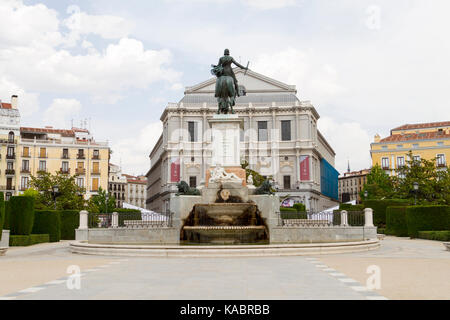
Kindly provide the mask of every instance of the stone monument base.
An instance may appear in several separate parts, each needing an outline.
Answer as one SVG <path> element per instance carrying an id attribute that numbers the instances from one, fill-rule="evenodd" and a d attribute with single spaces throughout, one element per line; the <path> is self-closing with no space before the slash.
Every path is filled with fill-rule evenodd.
<path id="1" fill-rule="evenodd" d="M 235 174 L 238 178 L 242 179 L 242 186 L 247 186 L 246 179 L 246 170 L 239 166 L 226 166 L 222 168 L 224 168 L 226 173 L 232 174 L 231 173 Z M 207 168 L 206 173 L 205 186 L 208 187 L 209 185 L 209 181 L 211 177 L 211 170 L 215 169 L 212 167 L 208 169 Z"/>

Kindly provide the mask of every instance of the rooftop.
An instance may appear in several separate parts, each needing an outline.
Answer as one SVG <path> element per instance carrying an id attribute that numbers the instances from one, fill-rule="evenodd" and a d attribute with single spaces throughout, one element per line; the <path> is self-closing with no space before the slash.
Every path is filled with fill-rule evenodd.
<path id="1" fill-rule="evenodd" d="M 12 107 L 10 103 L 8 103 L 0 102 L 0 108 L 3 109 L 12 109 Z"/>
<path id="2" fill-rule="evenodd" d="M 435 131 L 436 132 L 417 133 L 399 134 L 395 134 L 380 140 L 380 143 L 393 142 L 407 141 L 422 140 L 446 139 L 450 138 L 450 134 L 449 134 L 445 132 L 441 132 Z"/>
<path id="3" fill-rule="evenodd" d="M 391 135 L 393 131 L 407 130 L 418 129 L 433 128 L 446 127 L 450 126 L 450 121 L 447 121 L 443 122 L 426 123 L 410 124 L 406 124 L 399 127 L 395 128 L 391 130 Z"/>

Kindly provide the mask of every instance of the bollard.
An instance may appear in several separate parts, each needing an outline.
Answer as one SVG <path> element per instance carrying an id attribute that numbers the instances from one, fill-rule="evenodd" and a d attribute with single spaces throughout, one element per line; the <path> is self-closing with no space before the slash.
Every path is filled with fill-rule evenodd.
<path id="1" fill-rule="evenodd" d="M 365 220 L 365 227 L 374 227 L 373 220 L 373 209 L 369 208 L 365 208 L 364 210 Z"/>
<path id="2" fill-rule="evenodd" d="M 113 212 L 112 215 L 112 226 L 110 227 L 114 228 L 118 228 L 119 224 L 118 214 L 117 212 Z"/>
<path id="3" fill-rule="evenodd" d="M 79 228 L 77 229 L 84 230 L 88 229 L 88 211 L 82 210 L 84 211 L 80 211 L 79 216 Z"/>
<path id="4" fill-rule="evenodd" d="M 342 210 L 341 213 L 341 226 L 348 226 L 348 212 L 346 210 Z"/>

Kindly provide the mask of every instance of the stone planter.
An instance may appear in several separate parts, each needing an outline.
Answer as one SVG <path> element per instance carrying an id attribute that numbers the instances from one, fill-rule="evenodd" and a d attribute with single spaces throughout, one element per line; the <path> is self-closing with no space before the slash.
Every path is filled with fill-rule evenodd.
<path id="1" fill-rule="evenodd" d="M 1 256 L 5 255 L 8 248 L 0 248 L 0 256 Z"/>
<path id="2" fill-rule="evenodd" d="M 9 246 L 9 239 L 10 231 L 8 230 L 2 230 L 2 236 L 0 242 L 0 248 L 8 248 Z"/>

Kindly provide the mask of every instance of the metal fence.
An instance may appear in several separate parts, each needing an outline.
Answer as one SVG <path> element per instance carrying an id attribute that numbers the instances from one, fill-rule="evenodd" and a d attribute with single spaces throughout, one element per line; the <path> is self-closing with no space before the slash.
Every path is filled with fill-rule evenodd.
<path id="1" fill-rule="evenodd" d="M 304 212 L 285 212 L 281 211 L 278 215 L 278 225 L 284 227 L 320 227 L 341 226 L 343 217 L 342 212 L 338 211 L 330 212 L 314 212 L 310 211 Z M 347 226 L 364 226 L 365 220 L 363 212 L 347 212 Z"/>
<path id="2" fill-rule="evenodd" d="M 119 212 L 117 216 L 117 222 L 114 222 L 113 213 L 102 213 L 98 214 L 94 213 L 89 213 L 88 224 L 89 228 L 131 228 L 129 229 L 146 228 L 172 227 L 173 223 L 173 213 L 169 211 L 162 213 L 151 213 L 129 212 Z"/>

